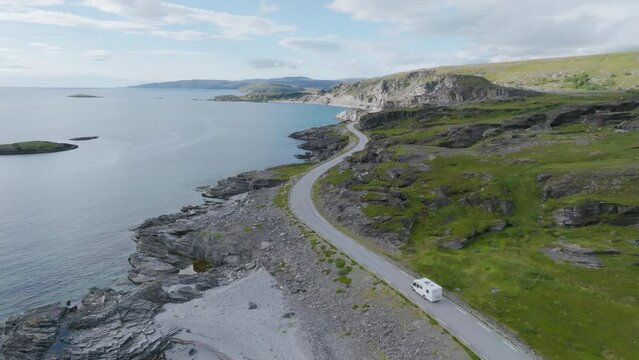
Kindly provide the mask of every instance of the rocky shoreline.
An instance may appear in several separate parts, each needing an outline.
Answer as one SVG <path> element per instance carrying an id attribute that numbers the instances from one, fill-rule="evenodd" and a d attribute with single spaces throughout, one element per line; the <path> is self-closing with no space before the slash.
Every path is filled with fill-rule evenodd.
<path id="1" fill-rule="evenodd" d="M 203 189 L 203 195 L 216 199 L 199 205 L 183 207 L 180 212 L 146 220 L 135 229 L 136 252 L 128 258 L 131 265 L 128 278 L 133 285 L 125 290 L 92 288 L 78 303 L 52 304 L 9 317 L 0 331 L 0 359 L 195 359 L 262 358 L 265 350 L 280 359 L 384 358 L 468 359 L 466 353 L 454 343 L 453 339 L 375 278 L 352 263 L 347 266 L 349 283 L 337 280 L 345 270 L 334 265 L 348 260 L 293 220 L 285 209 L 274 206 L 278 197 L 286 195 L 286 180 L 275 172 L 269 170 L 242 174 L 220 181 L 217 186 Z M 329 157 L 346 145 L 338 126 L 305 131 L 294 136 L 308 140 L 301 147 L 312 151 L 307 161 L 317 161 Z M 265 283 L 271 284 L 257 294 L 250 287 Z M 226 304 L 221 299 L 220 291 L 237 300 Z M 235 346 L 215 341 L 224 338 L 234 340 Z M 202 318 L 212 321 L 202 329 Z M 395 302 L 396 306 L 386 306 L 388 301 Z M 256 326 L 256 318 L 264 322 Z"/>

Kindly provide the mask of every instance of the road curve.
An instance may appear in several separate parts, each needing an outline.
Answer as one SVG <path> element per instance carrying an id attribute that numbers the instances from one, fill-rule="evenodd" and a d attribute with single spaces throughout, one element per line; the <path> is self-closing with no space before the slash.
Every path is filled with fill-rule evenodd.
<path id="1" fill-rule="evenodd" d="M 354 153 L 363 150 L 368 142 L 368 138 L 354 127 L 356 123 L 348 123 L 347 128 L 356 135 L 359 141 L 356 146 L 345 153 L 319 165 L 311 170 L 298 180 L 291 190 L 289 201 L 292 212 L 306 225 L 332 244 L 401 293 L 431 316 L 477 354 L 481 359 L 500 360 L 531 360 L 531 358 L 478 318 L 461 308 L 457 307 L 453 302 L 446 298 L 436 303 L 430 303 L 413 291 L 410 285 L 414 278 L 400 268 L 383 257 L 372 252 L 330 224 L 320 213 L 316 208 L 312 199 L 312 193 L 313 185 L 321 175 Z"/>

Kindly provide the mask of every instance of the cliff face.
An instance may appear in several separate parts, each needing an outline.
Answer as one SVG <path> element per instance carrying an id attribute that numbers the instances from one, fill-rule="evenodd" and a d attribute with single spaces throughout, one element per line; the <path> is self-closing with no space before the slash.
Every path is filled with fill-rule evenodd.
<path id="1" fill-rule="evenodd" d="M 535 92 L 498 86 L 481 77 L 469 75 L 436 74 L 433 70 L 419 70 L 414 72 L 403 73 L 361 81 L 351 84 L 342 84 L 327 92 L 322 92 L 309 96 L 305 100 L 309 102 L 359 108 L 372 112 L 384 109 L 401 108 L 425 104 L 446 105 L 468 102 L 476 102 L 485 100 L 506 99 L 536 94 Z"/>

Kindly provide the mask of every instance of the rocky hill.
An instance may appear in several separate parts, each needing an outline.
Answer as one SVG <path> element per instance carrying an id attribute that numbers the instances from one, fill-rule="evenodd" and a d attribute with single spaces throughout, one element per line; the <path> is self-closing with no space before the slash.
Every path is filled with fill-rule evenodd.
<path id="1" fill-rule="evenodd" d="M 419 70 L 411 72 L 396 74 L 382 77 L 364 80 L 350 84 L 341 84 L 327 92 L 321 92 L 306 97 L 305 101 L 317 103 L 359 108 L 369 111 L 378 111 L 384 109 L 401 108 L 426 104 L 443 105 L 505 99 L 534 95 L 535 92 L 498 86 L 481 77 L 472 75 L 438 74 L 431 70 Z"/>

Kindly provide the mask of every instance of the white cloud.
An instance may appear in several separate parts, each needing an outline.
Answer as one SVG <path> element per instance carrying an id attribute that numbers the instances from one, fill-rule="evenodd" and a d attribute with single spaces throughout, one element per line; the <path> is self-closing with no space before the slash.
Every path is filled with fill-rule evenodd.
<path id="1" fill-rule="evenodd" d="M 269 12 L 275 12 L 280 10 L 280 7 L 276 5 L 266 2 L 268 1 L 262 0 L 260 2 L 260 11 L 268 13 Z"/>
<path id="2" fill-rule="evenodd" d="M 19 49 L 9 48 L 0 48 L 0 59 L 8 59 L 6 60 L 16 59 L 20 56 L 17 55 L 23 52 L 23 51 Z"/>
<path id="3" fill-rule="evenodd" d="M 256 58 L 254 59 L 249 59 L 248 62 L 249 66 L 258 69 L 268 69 L 281 68 L 294 69 L 299 68 L 299 64 L 287 61 L 277 59 L 265 58 Z"/>
<path id="4" fill-rule="evenodd" d="M 267 18 L 254 16 L 238 15 L 169 3 L 150 0 L 85 0 L 85 4 L 101 11 L 140 21 L 150 22 L 158 25 L 175 24 L 206 23 L 213 26 L 212 37 L 235 39 L 244 39 L 259 36 L 289 32 L 294 31 L 294 27 L 277 23 Z"/>
<path id="5" fill-rule="evenodd" d="M 0 0 L 0 5 L 4 5 L 25 6 L 47 6 L 62 5 L 64 2 L 64 0 Z"/>
<path id="6" fill-rule="evenodd" d="M 191 40 L 217 38 L 228 39 L 246 39 L 259 36 L 291 32 L 295 30 L 293 26 L 284 25 L 263 17 L 238 15 L 150 0 L 85 0 L 83 4 L 107 13 L 121 16 L 119 20 L 105 20 L 71 13 L 40 8 L 39 6 L 54 5 L 62 2 L 54 0 L 26 1 L 12 1 L 0 0 L 0 21 L 8 21 L 72 27 L 80 27 L 119 31 L 130 33 L 144 34 L 181 40 Z M 169 25 L 177 24 L 185 25 L 192 24 L 203 24 L 210 25 L 210 31 L 205 32 L 191 29 L 177 30 L 168 29 Z"/>
<path id="7" fill-rule="evenodd" d="M 102 50 L 87 50 L 89 51 L 85 51 L 82 55 L 85 59 L 92 61 L 105 61 L 109 60 L 113 57 L 112 56 L 108 51 Z"/>
<path id="8" fill-rule="evenodd" d="M 279 45 L 298 51 L 322 52 L 326 52 L 342 50 L 344 47 L 342 41 L 335 37 L 329 36 L 325 37 L 312 38 L 306 37 L 291 37 L 285 38 L 279 41 Z"/>
<path id="9" fill-rule="evenodd" d="M 205 52 L 191 51 L 187 51 L 168 49 L 161 49 L 157 50 L 151 50 L 139 51 L 133 52 L 137 54 L 157 55 L 180 56 L 193 56 L 191 55 L 200 56 L 213 56 L 216 54 Z"/>
<path id="10" fill-rule="evenodd" d="M 509 58 L 524 58 L 620 50 L 639 45 L 639 2 L 632 0 L 540 0 L 527 2 L 507 0 L 455 0 L 441 1 L 405 0 L 399 5 L 393 0 L 334 0 L 327 6 L 334 11 L 351 14 L 354 19 L 388 24 L 387 32 L 410 33 L 420 36 L 449 36 L 465 39 L 464 57 L 483 60 Z"/>
<path id="11" fill-rule="evenodd" d="M 30 46 L 44 51 L 51 52 L 57 52 L 61 50 L 63 48 L 42 42 L 32 42 L 31 41 Z"/>
<path id="12" fill-rule="evenodd" d="M 33 69 L 33 68 L 29 66 L 17 65 L 10 65 L 6 66 L 0 66 L 0 72 L 9 73 L 22 73 L 27 71 Z"/>

